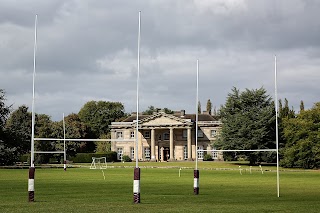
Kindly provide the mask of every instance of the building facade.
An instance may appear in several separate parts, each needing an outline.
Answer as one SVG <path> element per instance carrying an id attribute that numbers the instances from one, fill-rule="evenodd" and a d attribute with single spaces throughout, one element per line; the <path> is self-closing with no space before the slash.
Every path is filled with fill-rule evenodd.
<path id="1" fill-rule="evenodd" d="M 171 115 L 161 111 L 153 114 L 154 115 L 139 115 L 138 151 L 136 151 L 136 114 L 133 114 L 129 117 L 121 122 L 112 122 L 110 127 L 111 131 L 111 139 L 116 139 L 118 140 L 111 143 L 111 150 L 117 152 L 119 160 L 122 160 L 123 155 L 127 155 L 133 160 L 135 160 L 137 156 L 139 161 L 171 161 L 194 160 L 196 159 L 196 152 L 200 161 L 202 160 L 205 154 L 210 154 L 213 159 L 222 160 L 222 154 L 214 151 L 199 151 L 197 154 L 196 149 L 201 150 L 214 150 L 213 144 L 216 139 L 222 124 L 220 120 L 206 112 L 198 115 L 198 145 L 196 148 L 196 130 L 195 128 L 196 114 L 185 114 L 184 109 Z"/>

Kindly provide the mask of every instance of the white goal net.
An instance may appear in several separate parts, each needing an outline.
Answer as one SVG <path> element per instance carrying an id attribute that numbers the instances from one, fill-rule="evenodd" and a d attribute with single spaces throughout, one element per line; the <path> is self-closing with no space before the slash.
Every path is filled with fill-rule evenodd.
<path id="1" fill-rule="evenodd" d="M 99 157 L 101 158 L 92 157 L 92 162 L 90 166 L 90 169 L 107 169 L 107 166 L 106 157 Z"/>

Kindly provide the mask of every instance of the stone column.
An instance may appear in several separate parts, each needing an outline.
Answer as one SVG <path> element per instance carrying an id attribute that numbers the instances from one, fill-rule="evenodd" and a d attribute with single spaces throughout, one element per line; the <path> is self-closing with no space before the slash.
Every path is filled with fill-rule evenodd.
<path id="1" fill-rule="evenodd" d="M 141 159 L 145 158 L 144 157 L 144 152 L 143 147 L 144 149 L 142 142 L 142 134 L 139 130 L 138 135 L 138 150 L 137 154 L 138 160 Z"/>
<path id="2" fill-rule="evenodd" d="M 155 129 L 152 128 L 151 131 L 151 161 L 156 161 L 155 154 Z"/>
<path id="3" fill-rule="evenodd" d="M 187 145 L 188 159 L 189 161 L 192 160 L 192 147 L 191 143 L 192 139 L 191 132 L 191 128 L 187 128 Z"/>
<path id="4" fill-rule="evenodd" d="M 173 136 L 173 129 L 171 126 L 170 131 L 170 161 L 174 161 L 175 160 L 174 157 L 174 151 Z"/>
<path id="5" fill-rule="evenodd" d="M 161 147 L 160 151 L 161 153 L 161 157 L 160 161 L 163 162 L 164 160 L 164 147 Z"/>

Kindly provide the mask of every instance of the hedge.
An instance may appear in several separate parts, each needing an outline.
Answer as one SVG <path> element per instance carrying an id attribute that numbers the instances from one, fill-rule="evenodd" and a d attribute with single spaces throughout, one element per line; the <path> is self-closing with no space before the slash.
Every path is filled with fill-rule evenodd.
<path id="1" fill-rule="evenodd" d="M 75 157 L 70 157 L 69 161 L 73 161 L 75 163 L 91 163 L 92 161 L 92 157 L 100 158 L 101 157 L 106 157 L 107 162 L 113 162 L 117 161 L 117 153 L 112 151 L 102 154 L 92 153 L 77 153 Z"/>

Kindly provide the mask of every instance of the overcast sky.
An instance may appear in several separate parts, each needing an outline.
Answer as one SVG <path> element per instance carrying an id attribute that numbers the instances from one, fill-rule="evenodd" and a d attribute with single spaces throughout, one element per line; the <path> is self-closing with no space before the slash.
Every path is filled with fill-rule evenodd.
<path id="1" fill-rule="evenodd" d="M 141 36 L 140 111 L 146 110 L 149 105 L 176 110 L 186 109 L 186 113 L 195 113 L 196 105 L 196 59 L 200 60 L 199 97 L 204 111 L 208 98 L 217 108 L 225 103 L 226 97 L 234 86 L 241 90 L 264 87 L 270 96 L 274 98 L 274 55 L 277 54 L 278 80 L 278 98 L 289 100 L 289 105 L 299 110 L 300 101 L 304 100 L 305 108 L 310 108 L 314 103 L 319 101 L 320 77 L 319 67 L 320 63 L 320 1 L 312 0 L 197 0 L 142 0 L 138 1 L 128 0 L 45 0 L 0 0 L 0 88 L 6 91 L 7 105 L 13 105 L 13 110 L 23 104 L 29 106 L 31 112 L 34 32 L 34 16 L 38 13 L 38 26 L 35 112 L 48 114 L 55 120 L 61 120 L 63 114 L 77 113 L 86 102 L 91 100 L 118 101 L 124 104 L 126 112 L 130 113 L 136 110 L 137 50 L 138 26 L 138 12 L 141 11 L 142 23 Z"/>

